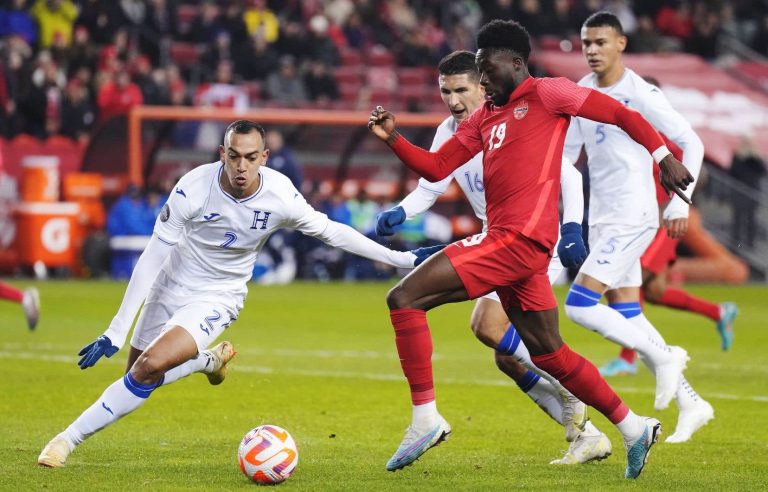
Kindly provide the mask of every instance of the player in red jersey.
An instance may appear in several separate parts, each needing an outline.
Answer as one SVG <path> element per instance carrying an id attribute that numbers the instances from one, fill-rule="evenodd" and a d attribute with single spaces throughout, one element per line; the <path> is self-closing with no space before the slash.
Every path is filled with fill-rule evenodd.
<path id="1" fill-rule="evenodd" d="M 0 282 L 0 299 L 4 299 L 18 304 L 21 306 L 25 316 L 29 330 L 34 330 L 38 322 L 40 301 L 37 289 L 33 288 L 29 288 L 22 291 L 5 282 Z"/>
<path id="2" fill-rule="evenodd" d="M 680 231 L 660 227 L 654 239 L 641 258 L 642 274 L 642 298 L 649 303 L 687 311 L 705 316 L 716 322 L 716 328 L 721 340 L 722 350 L 727 351 L 733 343 L 733 324 L 738 312 L 738 307 L 732 301 L 719 304 L 697 297 L 681 289 L 667 286 L 667 272 L 677 259 L 676 249 L 681 239 Z M 636 353 L 633 349 L 622 348 L 618 357 L 610 361 L 599 369 L 602 376 L 613 376 L 637 373 Z M 670 195 L 658 182 L 659 167 L 654 166 L 654 174 L 656 186 L 656 197 L 661 211 L 670 200 Z M 673 155 L 678 159 L 682 159 L 682 150 L 676 145 L 665 137 L 665 141 Z M 659 86 L 658 81 L 649 77 L 643 77 L 651 84 Z"/>
<path id="3" fill-rule="evenodd" d="M 517 22 L 494 20 L 478 32 L 476 60 L 489 101 L 461 124 L 457 131 L 434 154 L 411 144 L 395 130 L 395 116 L 378 106 L 367 123 L 374 134 L 389 145 L 398 157 L 411 169 L 432 182 L 442 179 L 482 150 L 488 224 L 487 232 L 453 243 L 403 279 L 386 296 L 402 367 L 410 386 L 414 420 L 386 469 L 394 471 L 414 462 L 425 451 L 447 437 L 451 426 L 437 413 L 431 364 L 432 342 L 425 311 L 444 304 L 476 298 L 493 290 L 499 294 L 503 307 L 529 349 L 535 365 L 553 376 L 579 399 L 603 413 L 622 433 L 627 451 L 626 478 L 636 478 L 642 470 L 650 450 L 662 430 L 658 420 L 635 415 L 602 379 L 594 365 L 564 345 L 559 333 L 557 305 L 545 271 L 557 238 L 560 165 L 565 135 L 571 116 L 576 115 L 619 126 L 647 149 L 661 165 L 664 186 L 680 194 L 694 178 L 667 149 L 658 133 L 635 111 L 602 94 L 564 79 L 532 78 L 527 67 L 531 43 L 527 31 Z"/>

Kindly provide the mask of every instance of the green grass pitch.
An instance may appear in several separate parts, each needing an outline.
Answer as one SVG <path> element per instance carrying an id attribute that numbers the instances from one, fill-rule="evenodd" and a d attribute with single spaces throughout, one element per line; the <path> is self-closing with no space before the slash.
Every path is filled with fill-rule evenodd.
<path id="1" fill-rule="evenodd" d="M 298 443 L 300 458 L 296 473 L 280 487 L 286 490 L 615 490 L 621 488 L 652 490 L 759 490 L 768 488 L 768 287 L 692 287 L 693 292 L 717 301 L 734 300 L 740 305 L 734 348 L 723 354 L 712 321 L 687 313 L 649 306 L 645 312 L 671 343 L 686 347 L 692 358 L 686 375 L 695 388 L 713 404 L 717 417 L 686 444 L 657 444 L 645 472 L 633 483 L 622 478 L 626 459 L 619 433 L 600 415 L 592 411 L 593 422 L 611 438 L 615 452 L 607 461 L 575 467 L 555 467 L 547 464 L 567 448 L 560 429 L 494 367 L 492 353 L 473 338 L 468 326 L 471 303 L 440 307 L 429 314 L 435 346 L 434 366 L 439 407 L 454 429 L 450 440 L 425 454 L 415 465 L 392 474 L 383 467 L 398 445 L 411 416 L 408 389 L 399 366 L 384 299 L 389 284 L 297 284 L 281 287 L 252 287 L 240 319 L 224 334 L 239 350 L 226 383 L 213 388 L 198 374 L 156 391 L 142 408 L 85 442 L 70 457 L 67 468 L 54 470 L 37 467 L 36 458 L 47 441 L 71 422 L 123 373 L 125 350 L 85 371 L 78 369 L 76 352 L 104 330 L 118 306 L 126 284 L 113 282 L 39 282 L 43 308 L 37 332 L 28 333 L 19 307 L 0 302 L 0 490 L 235 490 L 255 487 L 239 472 L 235 454 L 242 435 L 259 424 L 272 423 L 288 428 Z M 608 379 L 637 413 L 657 416 L 664 423 L 664 437 L 674 431 L 677 415 L 673 405 L 664 412 L 653 412 L 653 380 L 644 368 L 638 376 Z M 599 365 L 617 354 L 617 347 L 567 320 L 561 312 L 562 334 L 571 346 Z M 556 289 L 561 302 L 566 289 Z"/>

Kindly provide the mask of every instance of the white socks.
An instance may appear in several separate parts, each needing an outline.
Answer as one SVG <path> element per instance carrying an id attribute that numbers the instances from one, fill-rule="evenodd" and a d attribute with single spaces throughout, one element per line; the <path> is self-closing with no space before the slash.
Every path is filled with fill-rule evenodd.
<path id="1" fill-rule="evenodd" d="M 413 405 L 412 410 L 412 422 L 413 426 L 422 429 L 428 428 L 434 425 L 437 421 L 438 413 L 436 407 L 436 401 L 432 401 L 424 404 L 417 405 Z"/>
<path id="2" fill-rule="evenodd" d="M 620 422 L 616 426 L 622 435 L 626 446 L 629 447 L 637 441 L 642 435 L 645 429 L 645 419 L 636 415 L 630 409 L 625 418 Z"/>
<path id="3" fill-rule="evenodd" d="M 164 378 L 162 385 L 165 386 L 196 372 L 205 372 L 204 370 L 212 366 L 213 362 L 213 358 L 208 351 L 203 351 L 198 354 L 198 356 L 166 372 Z"/>
<path id="4" fill-rule="evenodd" d="M 161 382 L 156 385 L 146 385 L 136 382 L 129 373 L 122 378 L 116 381 L 106 389 L 98 400 L 81 414 L 61 435 L 67 441 L 71 450 L 90 436 L 141 406 L 152 392 Z"/>

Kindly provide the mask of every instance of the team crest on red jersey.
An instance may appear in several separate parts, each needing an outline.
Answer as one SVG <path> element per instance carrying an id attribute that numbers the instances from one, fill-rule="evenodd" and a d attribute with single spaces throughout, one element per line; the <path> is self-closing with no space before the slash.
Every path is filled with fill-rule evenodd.
<path id="1" fill-rule="evenodd" d="M 527 114 L 528 110 L 528 105 L 527 101 L 523 100 L 517 104 L 513 110 L 513 114 L 516 120 L 520 120 L 524 118 Z"/>

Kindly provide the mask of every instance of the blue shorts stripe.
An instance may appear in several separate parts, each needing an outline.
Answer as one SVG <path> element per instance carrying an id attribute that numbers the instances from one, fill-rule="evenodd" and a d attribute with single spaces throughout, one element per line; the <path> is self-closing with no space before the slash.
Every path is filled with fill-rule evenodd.
<path id="1" fill-rule="evenodd" d="M 643 312 L 639 302 L 630 302 L 628 303 L 617 303 L 609 304 L 609 307 L 621 313 L 625 318 L 629 319 L 639 315 Z"/>
<path id="2" fill-rule="evenodd" d="M 601 294 L 598 293 L 577 284 L 573 284 L 570 289 L 566 297 L 565 304 L 568 305 L 578 307 L 590 307 L 598 304 Z"/>

